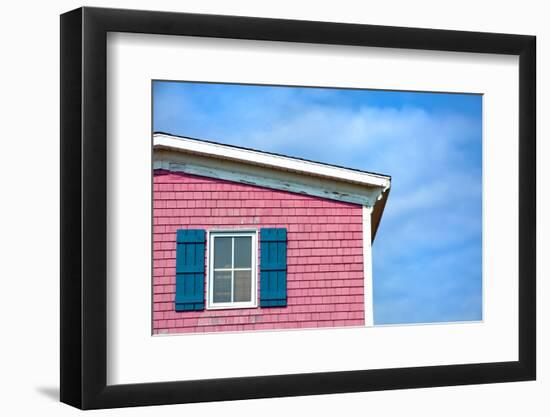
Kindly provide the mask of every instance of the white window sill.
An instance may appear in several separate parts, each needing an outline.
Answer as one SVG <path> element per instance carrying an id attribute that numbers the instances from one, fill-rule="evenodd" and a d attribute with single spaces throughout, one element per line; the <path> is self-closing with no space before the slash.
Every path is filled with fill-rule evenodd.
<path id="1" fill-rule="evenodd" d="M 230 304 L 207 305 L 206 308 L 208 310 L 219 310 L 240 309 L 247 309 L 256 308 L 259 306 L 256 304 L 252 304 L 248 303 L 244 304 L 237 304 L 234 303 Z"/>

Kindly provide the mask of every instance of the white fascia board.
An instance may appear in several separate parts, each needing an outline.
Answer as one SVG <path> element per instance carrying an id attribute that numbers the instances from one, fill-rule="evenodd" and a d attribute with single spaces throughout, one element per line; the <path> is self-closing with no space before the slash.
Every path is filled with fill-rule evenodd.
<path id="1" fill-rule="evenodd" d="M 157 148 L 154 154 L 153 169 L 163 169 L 174 172 L 184 172 L 188 174 L 224 180 L 273 189 L 342 201 L 362 205 L 374 206 L 382 194 L 382 188 L 358 184 L 334 179 L 308 175 L 287 170 L 279 170 L 269 167 L 252 164 L 234 160 L 213 158 L 211 156 Z"/>
<path id="2" fill-rule="evenodd" d="M 271 154 L 258 151 L 240 148 L 193 139 L 178 137 L 160 133 L 155 133 L 154 138 L 154 146 L 157 147 L 175 150 L 223 159 L 231 160 L 283 170 L 334 179 L 345 182 L 380 188 L 384 191 L 390 187 L 390 177 L 378 174 L 364 172 L 284 156 Z"/>

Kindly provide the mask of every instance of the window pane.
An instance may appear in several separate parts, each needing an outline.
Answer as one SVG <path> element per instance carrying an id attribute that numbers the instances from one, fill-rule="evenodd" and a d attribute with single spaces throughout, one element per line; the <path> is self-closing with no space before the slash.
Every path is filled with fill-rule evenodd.
<path id="1" fill-rule="evenodd" d="M 231 259 L 232 241 L 232 237 L 215 237 L 214 240 L 215 247 L 214 254 L 214 268 L 231 268 Z"/>
<path id="2" fill-rule="evenodd" d="M 251 246 L 252 240 L 250 236 L 246 237 L 236 237 L 234 245 L 235 254 L 234 267 L 237 268 L 251 268 Z"/>
<path id="3" fill-rule="evenodd" d="M 213 303 L 220 303 L 231 302 L 231 271 L 214 271 L 213 292 Z"/>
<path id="4" fill-rule="evenodd" d="M 251 301 L 251 283 L 252 285 L 251 276 L 251 271 L 234 271 L 234 302 L 246 302 Z"/>

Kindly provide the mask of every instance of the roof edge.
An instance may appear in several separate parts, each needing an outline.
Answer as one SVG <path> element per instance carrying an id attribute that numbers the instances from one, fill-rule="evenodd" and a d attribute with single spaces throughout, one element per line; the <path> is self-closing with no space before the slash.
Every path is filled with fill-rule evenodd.
<path id="1" fill-rule="evenodd" d="M 241 147 L 206 140 L 174 135 L 162 132 L 153 132 L 153 144 L 156 149 L 166 149 L 209 156 L 223 159 L 227 159 L 255 165 L 259 165 L 281 170 L 291 171 L 320 177 L 324 177 L 367 186 L 381 188 L 385 191 L 391 187 L 391 176 L 380 174 L 324 163 Z"/>

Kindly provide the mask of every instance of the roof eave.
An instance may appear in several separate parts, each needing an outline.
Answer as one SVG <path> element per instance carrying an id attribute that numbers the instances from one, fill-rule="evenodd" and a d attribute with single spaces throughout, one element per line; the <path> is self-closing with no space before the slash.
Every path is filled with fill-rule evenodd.
<path id="1" fill-rule="evenodd" d="M 308 175 L 331 178 L 340 181 L 353 183 L 373 187 L 380 187 L 385 191 L 390 187 L 391 177 L 386 175 L 370 173 L 311 161 L 280 155 L 272 154 L 260 151 L 193 139 L 173 136 L 165 134 L 158 133 L 154 135 L 154 149 L 167 149 L 232 160 L 250 164 L 264 166 L 274 169 L 291 171 Z"/>

